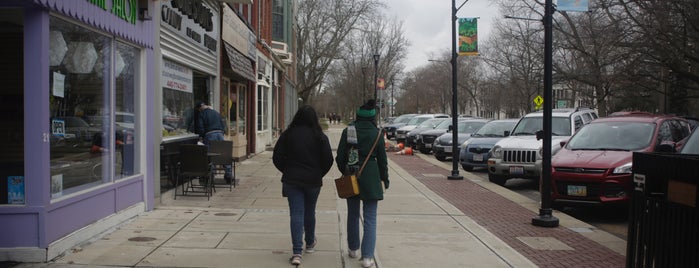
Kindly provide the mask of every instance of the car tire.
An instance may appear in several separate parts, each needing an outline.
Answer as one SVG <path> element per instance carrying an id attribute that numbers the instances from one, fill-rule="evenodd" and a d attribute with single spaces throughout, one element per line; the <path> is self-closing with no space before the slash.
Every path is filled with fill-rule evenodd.
<path id="1" fill-rule="evenodd" d="M 465 171 L 473 171 L 474 168 L 471 166 L 466 165 L 462 165 L 462 166 Z"/>
<path id="2" fill-rule="evenodd" d="M 430 154 L 431 150 L 427 148 L 420 148 L 419 151 L 424 154 Z"/>
<path id="3" fill-rule="evenodd" d="M 440 161 L 444 161 L 446 160 L 446 156 L 442 154 L 435 154 L 436 159 Z"/>
<path id="4" fill-rule="evenodd" d="M 507 179 L 504 177 L 503 177 L 489 173 L 488 176 L 489 181 L 496 184 L 501 186 L 505 186 Z"/>

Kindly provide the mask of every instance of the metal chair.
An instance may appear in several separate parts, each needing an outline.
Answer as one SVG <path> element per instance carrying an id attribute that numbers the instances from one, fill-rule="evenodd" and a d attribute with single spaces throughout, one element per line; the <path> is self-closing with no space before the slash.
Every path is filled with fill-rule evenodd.
<path id="1" fill-rule="evenodd" d="M 180 180 L 183 179 L 182 188 L 182 196 L 190 195 L 191 193 L 195 193 L 198 195 L 206 196 L 208 201 L 212 193 L 212 178 L 211 167 L 208 159 L 206 146 L 203 146 L 192 144 L 179 145 L 180 159 L 177 170 L 178 170 L 175 185 L 179 185 Z M 194 185 L 193 181 L 198 178 L 198 183 Z M 177 195 L 177 189 L 175 189 L 175 200 Z"/>
<path id="2" fill-rule="evenodd" d="M 233 141 L 221 140 L 223 141 L 210 141 L 209 146 L 209 152 L 217 155 L 210 156 L 210 162 L 212 166 L 212 173 L 214 192 L 217 187 L 228 188 L 231 192 L 233 187 L 235 187 L 236 183 L 235 163 L 233 157 Z M 230 166 L 231 170 L 231 176 L 228 180 L 225 178 L 226 166 Z"/>

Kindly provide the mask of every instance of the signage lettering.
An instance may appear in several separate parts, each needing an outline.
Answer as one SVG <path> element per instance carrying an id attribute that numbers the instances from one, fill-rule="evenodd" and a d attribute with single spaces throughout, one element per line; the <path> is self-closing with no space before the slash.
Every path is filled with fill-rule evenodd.
<path id="1" fill-rule="evenodd" d="M 203 5 L 201 0 L 172 0 L 171 3 L 173 7 L 179 10 L 182 14 L 186 15 L 196 23 L 200 25 L 204 29 L 207 31 L 213 30 L 213 21 L 212 19 L 213 15 L 211 11 Z"/>
<path id="2" fill-rule="evenodd" d="M 174 28 L 178 30 L 181 30 L 182 20 L 182 16 L 168 7 L 163 5 L 161 10 L 162 20 Z"/>
<path id="3" fill-rule="evenodd" d="M 124 20 L 130 23 L 135 25 L 137 17 L 138 11 L 137 12 L 138 6 L 136 0 L 112 0 L 111 13 Z M 87 2 L 101 8 L 106 11 L 108 9 L 107 7 L 106 0 L 87 0 Z"/>

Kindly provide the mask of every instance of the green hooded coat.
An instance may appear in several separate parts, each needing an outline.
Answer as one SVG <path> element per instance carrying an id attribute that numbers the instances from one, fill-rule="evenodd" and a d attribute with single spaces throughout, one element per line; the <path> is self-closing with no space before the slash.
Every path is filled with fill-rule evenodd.
<path id="1" fill-rule="evenodd" d="M 363 200 L 383 200 L 383 193 L 382 180 L 383 186 L 387 189 L 389 185 L 387 162 L 383 133 L 381 133 L 377 143 L 371 156 L 358 179 L 360 191 L 360 198 Z M 357 133 L 359 149 L 359 167 L 363 163 L 367 155 L 379 134 L 379 130 L 373 122 L 373 118 L 366 118 L 358 116 L 354 124 Z M 348 158 L 347 127 L 343 131 L 337 150 L 336 163 L 340 171 L 345 174 L 347 167 Z"/>

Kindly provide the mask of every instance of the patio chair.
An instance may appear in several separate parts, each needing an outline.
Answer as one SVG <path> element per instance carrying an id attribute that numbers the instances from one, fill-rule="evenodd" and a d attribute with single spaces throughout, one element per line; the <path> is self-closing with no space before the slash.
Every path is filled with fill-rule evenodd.
<path id="1" fill-rule="evenodd" d="M 210 157 L 210 161 L 212 166 L 212 173 L 214 192 L 216 187 L 224 188 L 228 188 L 231 192 L 233 187 L 235 187 L 236 183 L 235 162 L 233 158 L 233 141 L 221 140 L 223 141 L 210 141 L 209 148 L 209 153 L 217 154 Z M 227 181 L 225 178 L 226 166 L 230 166 L 231 172 L 231 176 Z"/>
<path id="2" fill-rule="evenodd" d="M 182 187 L 182 196 L 191 195 L 191 194 L 205 196 L 209 199 L 212 194 L 212 176 L 206 146 L 191 144 L 184 144 L 179 146 L 179 158 L 180 160 L 177 168 L 176 185 L 179 185 L 180 180 L 183 180 Z M 175 189 L 175 200 L 177 195 L 177 189 Z M 194 183 L 196 178 L 198 183 Z"/>

